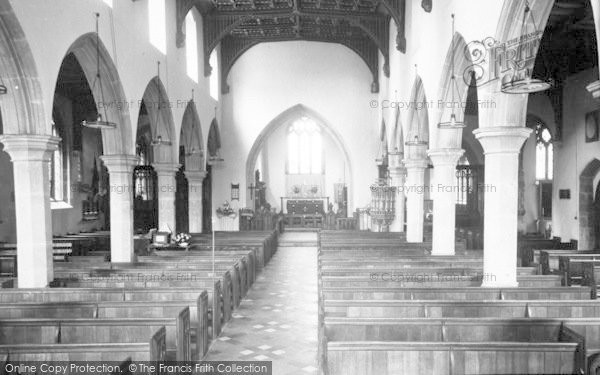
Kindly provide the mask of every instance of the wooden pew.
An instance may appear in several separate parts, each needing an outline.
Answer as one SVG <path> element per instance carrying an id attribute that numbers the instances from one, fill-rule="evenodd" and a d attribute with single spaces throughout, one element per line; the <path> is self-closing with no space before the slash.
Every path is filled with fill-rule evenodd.
<path id="1" fill-rule="evenodd" d="M 17 245 L 4 243 L 0 245 L 0 276 L 9 277 L 17 277 Z M 68 256 L 72 253 L 72 243 L 64 242 L 53 243 L 53 255 L 54 261 L 58 261 L 60 262 L 65 261 Z"/>
<path id="2" fill-rule="evenodd" d="M 135 289 L 113 288 L 66 288 L 34 289 L 5 289 L 0 294 L 0 304 L 29 302 L 34 303 L 112 302 L 124 301 L 128 302 L 135 301 L 146 302 L 187 301 L 191 312 L 191 319 L 199 324 L 199 331 L 203 332 L 208 329 L 203 327 L 211 327 L 212 336 L 214 340 L 220 333 L 223 320 L 222 300 L 218 298 L 212 298 L 213 295 L 220 295 L 221 286 L 220 281 L 216 279 L 213 291 L 200 291 L 196 288 L 185 287 L 181 288 L 145 288 Z M 200 299 L 206 301 L 201 304 Z"/>
<path id="3" fill-rule="evenodd" d="M 362 288 L 366 287 L 377 289 L 383 288 L 428 286 L 433 287 L 479 287 L 486 276 L 480 270 L 447 269 L 445 270 L 432 270 L 430 274 L 425 270 L 389 272 L 379 274 L 366 272 L 340 276 L 322 276 L 323 288 L 350 287 Z M 526 275 L 517 275 L 517 280 L 522 287 L 560 287 L 563 279 L 560 275 Z M 374 275 L 377 279 L 372 279 Z"/>
<path id="4" fill-rule="evenodd" d="M 120 288 L 131 289 L 165 287 L 173 288 L 182 287 L 196 288 L 198 295 L 202 290 L 207 289 L 209 294 L 209 299 L 212 299 L 215 282 L 221 280 L 222 287 L 216 296 L 222 308 L 222 313 L 219 312 L 218 316 L 223 324 L 230 320 L 234 305 L 233 290 L 233 285 L 230 272 L 225 270 L 221 277 L 213 278 L 200 271 L 188 271 L 149 269 L 139 270 L 117 269 L 93 269 L 92 271 L 84 270 L 80 271 L 72 270 L 60 272 L 56 271 L 53 285 L 60 287 L 83 288 Z"/>
<path id="5" fill-rule="evenodd" d="M 75 361 L 117 361 L 121 362 L 128 361 L 147 361 L 156 363 L 163 362 L 166 358 L 166 330 L 163 326 L 149 338 L 148 342 L 128 343 L 97 343 L 85 344 L 81 343 L 69 344 L 16 344 L 0 345 L 0 353 L 4 353 L 13 363 L 17 362 L 36 361 L 40 362 Z"/>
<path id="6" fill-rule="evenodd" d="M 438 300 L 442 299 L 451 300 L 531 300 L 535 299 L 546 300 L 590 300 L 591 287 L 582 287 L 528 288 L 524 287 L 512 288 L 459 287 L 455 288 L 447 287 L 433 288 L 377 288 L 337 287 L 335 288 L 324 288 L 321 293 L 326 300 L 336 300 L 345 299 L 392 300 L 396 299 L 407 300 Z"/>
<path id="7" fill-rule="evenodd" d="M 204 291 L 197 299 L 197 309 L 190 309 L 188 301 L 131 301 L 109 302 L 85 302 L 35 303 L 28 302 L 0 304 L 0 319 L 73 319 L 82 318 L 91 319 L 96 318 L 100 319 L 117 318 L 171 318 L 176 326 L 165 324 L 167 328 L 167 338 L 170 343 L 177 339 L 176 347 L 181 348 L 178 352 L 177 360 L 192 360 L 178 358 L 187 358 L 185 348 L 189 346 L 192 332 L 195 332 L 195 343 L 197 350 L 196 357 L 202 358 L 208 349 L 208 295 Z M 195 329 L 190 327 L 193 321 L 197 322 Z"/>
<path id="8" fill-rule="evenodd" d="M 492 301 L 486 300 L 461 301 L 457 300 L 325 300 L 324 305 L 324 312 L 326 317 L 356 317 L 391 318 L 395 317 L 418 318 L 459 318 L 482 317 L 511 318 L 583 318 L 600 316 L 600 303 L 596 300 L 499 300 Z"/>
<path id="9" fill-rule="evenodd" d="M 581 284 L 583 276 L 582 264 L 586 261 L 591 261 L 600 260 L 600 251 L 596 249 L 596 252 L 570 254 L 568 255 L 558 255 L 559 273 L 563 278 L 564 284 L 569 286 L 574 285 Z"/>
<path id="10" fill-rule="evenodd" d="M 600 281 L 600 261 L 596 260 L 572 260 L 571 263 L 580 263 L 583 272 L 582 285 L 586 286 L 591 288 L 591 295 L 594 299 L 598 297 L 598 284 Z"/>
<path id="11" fill-rule="evenodd" d="M 447 342 L 327 342 L 326 372 L 330 375 L 370 375 L 393 374 L 448 375 L 457 374 L 573 374 L 575 370 L 584 370 L 585 361 L 579 353 L 580 343 L 569 341 L 565 337 L 564 341 L 540 343 L 507 342 L 473 343 Z"/>
<path id="12" fill-rule="evenodd" d="M 178 337 L 174 319 L 162 318 L 106 319 L 99 318 L 93 319 L 79 318 L 75 319 L 20 319 L 0 320 L 0 345 L 25 344 L 83 344 L 106 343 L 131 343 L 148 342 L 157 330 L 166 329 L 166 345 L 167 351 L 175 351 L 177 361 L 191 360 L 191 352 L 189 330 L 186 337 Z M 183 310 L 179 313 L 180 317 L 187 314 L 187 321 L 189 326 L 189 307 L 187 311 Z"/>
<path id="13" fill-rule="evenodd" d="M 559 258 L 562 256 L 573 256 L 575 257 L 583 255 L 592 255 L 597 254 L 600 258 L 600 251 L 588 250 L 581 250 L 577 251 L 569 250 L 539 250 L 539 264 L 542 274 L 549 274 L 553 273 L 557 274 L 561 274 L 560 269 Z"/>

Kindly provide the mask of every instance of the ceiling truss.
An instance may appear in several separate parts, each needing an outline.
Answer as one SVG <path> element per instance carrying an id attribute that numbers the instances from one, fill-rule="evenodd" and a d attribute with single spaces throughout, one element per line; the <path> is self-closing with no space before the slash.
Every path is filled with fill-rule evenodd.
<path id="1" fill-rule="evenodd" d="M 405 0 L 211 0 L 177 0 L 177 46 L 182 47 L 185 43 L 185 15 L 195 6 L 203 16 L 204 56 L 204 67 L 205 75 L 210 75 L 211 71 L 209 60 L 211 52 L 221 43 L 221 59 L 220 74 L 222 93 L 228 93 L 227 77 L 235 61 L 247 50 L 258 43 L 267 42 L 300 40 L 338 43 L 346 46 L 358 54 L 368 67 L 373 77 L 371 92 L 379 92 L 379 52 L 384 56 L 384 74 L 389 77 L 389 35 L 388 26 L 392 18 L 398 26 L 398 32 L 396 36 L 396 48 L 403 53 L 407 50 L 404 28 Z M 423 0 L 423 4 L 432 1 Z"/>

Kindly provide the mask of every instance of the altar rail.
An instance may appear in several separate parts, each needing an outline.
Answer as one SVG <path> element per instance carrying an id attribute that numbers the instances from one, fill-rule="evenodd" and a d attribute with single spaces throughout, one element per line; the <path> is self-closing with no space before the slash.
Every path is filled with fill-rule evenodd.
<path id="1" fill-rule="evenodd" d="M 284 223 L 282 215 L 267 211 L 259 211 L 255 212 L 247 209 L 241 209 L 239 212 L 239 231 L 257 231 L 278 230 L 279 233 L 282 233 L 284 229 Z"/>

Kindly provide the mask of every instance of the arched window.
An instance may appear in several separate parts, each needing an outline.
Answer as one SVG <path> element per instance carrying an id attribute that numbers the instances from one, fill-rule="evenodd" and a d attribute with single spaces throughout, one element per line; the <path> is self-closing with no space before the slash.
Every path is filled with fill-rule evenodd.
<path id="1" fill-rule="evenodd" d="M 63 158 L 63 143 L 62 138 L 59 142 L 58 147 L 53 153 L 51 158 L 49 174 L 50 180 L 50 196 L 53 201 L 64 201 L 64 181 Z M 60 135 L 56 125 L 53 122 L 52 127 L 52 135 L 60 138 Z"/>
<path id="2" fill-rule="evenodd" d="M 288 174 L 324 174 L 322 136 L 320 127 L 312 120 L 307 117 L 302 117 L 294 122 L 288 129 L 287 137 L 288 151 L 288 159 L 287 168 Z"/>
<path id="3" fill-rule="evenodd" d="M 150 43 L 165 55 L 166 53 L 166 23 L 165 4 L 165 0 L 148 0 L 148 12 L 149 34 Z"/>
<path id="4" fill-rule="evenodd" d="M 553 179 L 553 152 L 552 135 L 546 126 L 542 123 L 538 123 L 535 128 L 536 134 L 536 180 L 541 181 L 549 181 Z"/>
<path id="5" fill-rule="evenodd" d="M 185 36 L 186 40 L 185 42 L 186 52 L 186 63 L 187 73 L 190 78 L 196 82 L 198 82 L 198 55 L 197 32 L 197 25 L 194 17 L 193 10 L 188 13 L 185 19 L 185 24 L 186 32 Z"/>

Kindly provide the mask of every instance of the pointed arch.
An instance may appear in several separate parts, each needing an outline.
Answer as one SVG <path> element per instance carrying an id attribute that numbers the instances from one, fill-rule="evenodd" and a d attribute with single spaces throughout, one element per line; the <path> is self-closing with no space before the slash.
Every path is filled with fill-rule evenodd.
<path id="1" fill-rule="evenodd" d="M 52 131 L 50 123 L 46 118 L 43 103 L 43 95 L 36 65 L 33 55 L 23 30 L 9 1 L 0 1 L 0 74 L 8 90 L 0 102 L 0 107 L 2 115 L 3 134 L 26 134 L 51 135 Z"/>
<path id="2" fill-rule="evenodd" d="M 390 141 L 390 148 L 393 152 L 397 152 L 403 154 L 404 152 L 404 134 L 403 127 L 400 114 L 401 114 L 400 107 L 396 106 L 394 117 L 394 124 Z"/>
<path id="3" fill-rule="evenodd" d="M 196 108 L 195 102 L 191 99 L 186 106 L 183 117 L 180 134 L 179 145 L 184 147 L 186 154 L 186 168 L 189 170 L 199 170 L 203 171 L 205 169 L 204 158 L 204 145 L 200 120 Z M 199 153 L 195 154 L 187 155 L 188 152 L 192 152 L 194 150 Z"/>
<path id="4" fill-rule="evenodd" d="M 178 149 L 174 123 L 170 102 L 163 84 L 159 77 L 155 76 L 150 81 L 146 87 L 142 98 L 147 110 L 150 123 L 151 133 L 153 139 L 160 137 L 164 141 L 170 141 L 172 145 L 158 146 L 154 153 L 154 162 L 158 162 L 175 163 L 178 159 L 176 150 Z"/>
<path id="5" fill-rule="evenodd" d="M 78 61 L 84 73 L 92 92 L 97 108 L 102 111 L 106 109 L 108 120 L 118 123 L 116 129 L 102 129 L 102 136 L 105 155 L 114 154 L 134 154 L 133 131 L 130 118 L 128 102 L 123 89 L 117 69 L 110 55 L 101 40 L 97 38 L 97 33 L 88 33 L 79 37 L 70 47 L 65 55 L 72 53 Z M 97 72 L 96 52 L 98 46 L 102 88 L 97 84 L 92 88 Z"/>
<path id="6" fill-rule="evenodd" d="M 314 120 L 334 142 L 338 148 L 342 151 L 348 172 L 348 204 L 349 212 L 353 205 L 353 171 L 349 152 L 343 141 L 341 136 L 324 117 L 314 110 L 302 104 L 298 104 L 284 111 L 269 122 L 257 137 L 249 153 L 246 164 L 246 183 L 248 187 L 254 180 L 254 169 L 261 150 L 271 134 L 281 127 L 286 127 L 293 121 L 304 116 L 308 117 Z M 247 204 L 251 203 L 247 199 Z"/>
<path id="7" fill-rule="evenodd" d="M 210 126 L 209 131 L 207 142 L 207 149 L 209 157 L 218 157 L 218 152 L 221 147 L 221 140 L 219 128 L 217 118 L 216 120 L 216 116 L 212 121 Z"/>
<path id="8" fill-rule="evenodd" d="M 411 91 L 410 108 L 408 115 L 406 139 L 408 141 L 416 140 L 428 142 L 429 140 L 429 122 L 428 105 L 424 87 L 421 77 L 417 75 Z"/>
<path id="9" fill-rule="evenodd" d="M 437 120 L 440 122 L 444 119 L 449 118 L 452 108 L 447 105 L 456 105 L 455 112 L 457 117 L 457 121 L 462 122 L 464 119 L 466 109 L 467 95 L 470 87 L 471 79 L 471 69 L 473 62 L 468 46 L 464 38 L 459 32 L 455 32 L 453 39 L 448 49 L 441 76 L 440 89 L 438 96 L 442 102 L 448 104 L 440 107 Z M 450 103 L 452 100 L 452 90 L 457 90 L 452 86 L 452 77 L 454 74 L 457 85 L 459 98 L 455 93 L 454 103 Z M 452 60 L 454 57 L 454 71 L 452 71 Z"/>

